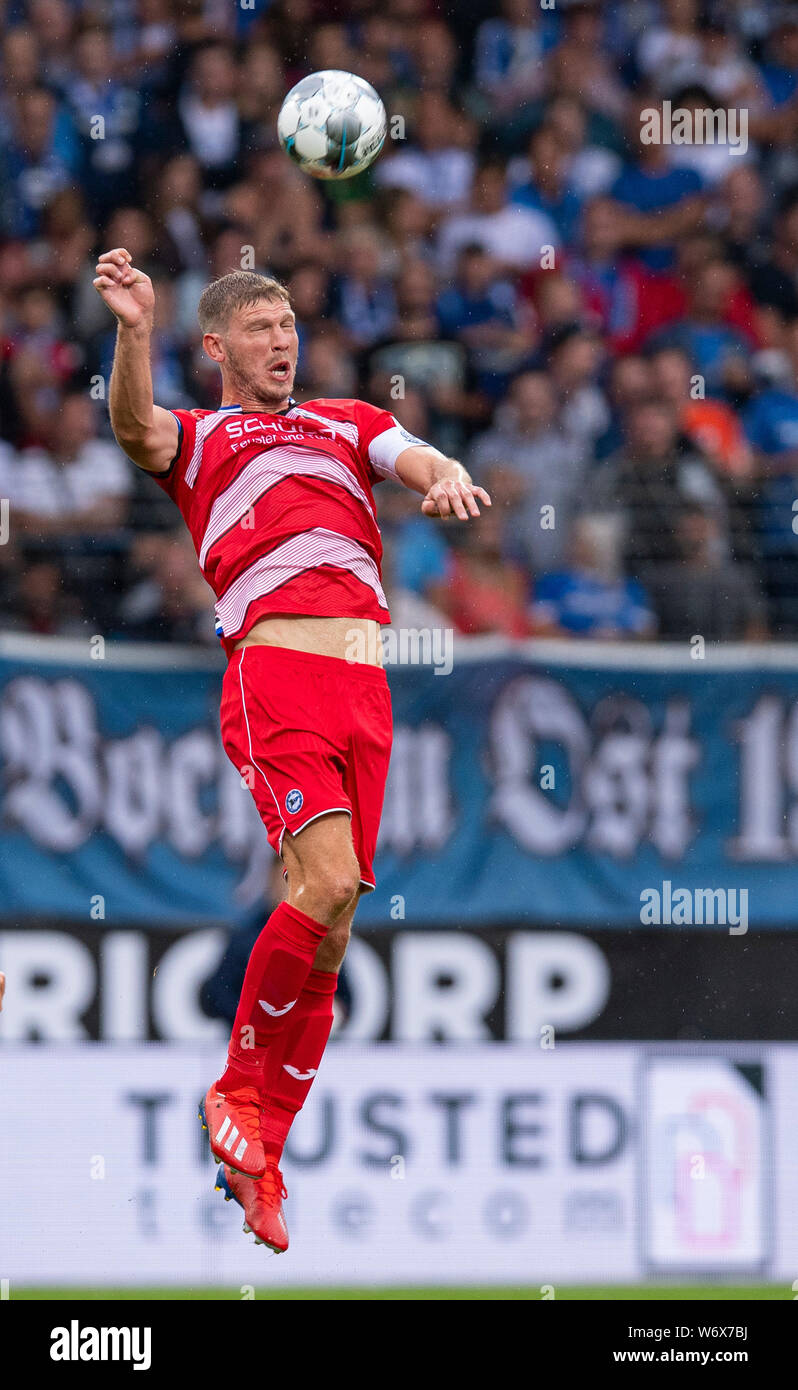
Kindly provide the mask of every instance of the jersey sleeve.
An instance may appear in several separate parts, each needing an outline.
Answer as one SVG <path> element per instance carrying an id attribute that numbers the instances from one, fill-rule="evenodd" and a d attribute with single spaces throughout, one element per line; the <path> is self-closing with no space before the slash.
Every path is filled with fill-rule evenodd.
<path id="1" fill-rule="evenodd" d="M 368 471 L 375 479 L 397 477 L 395 465 L 398 457 L 405 449 L 415 446 L 428 446 L 426 441 L 415 436 L 406 430 L 391 412 L 370 405 L 364 402 L 356 402 L 356 422 L 358 426 L 358 446 L 362 460 Z"/>
<path id="2" fill-rule="evenodd" d="M 178 424 L 178 442 L 175 454 L 166 470 L 159 473 L 150 473 L 150 477 L 170 496 L 174 498 L 179 483 L 185 480 L 186 472 L 192 459 L 197 442 L 198 417 L 192 411 L 177 409 L 170 411 Z"/>

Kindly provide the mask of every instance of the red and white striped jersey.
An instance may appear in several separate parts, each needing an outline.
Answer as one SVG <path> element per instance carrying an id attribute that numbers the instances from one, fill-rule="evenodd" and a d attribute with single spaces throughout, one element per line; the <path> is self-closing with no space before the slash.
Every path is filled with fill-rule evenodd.
<path id="1" fill-rule="evenodd" d="M 228 654 L 261 616 L 282 613 L 374 619 L 388 624 L 390 617 L 381 581 L 382 548 L 371 487 L 383 477 L 395 476 L 395 460 L 405 448 L 424 443 L 404 430 L 392 414 L 359 400 L 321 400 L 298 405 L 292 399 L 284 412 L 243 411 L 239 404 L 213 410 L 173 410 L 179 429 L 179 446 L 168 472 L 151 476 L 175 500 L 191 533 L 202 573 L 216 595 L 217 630 Z"/>

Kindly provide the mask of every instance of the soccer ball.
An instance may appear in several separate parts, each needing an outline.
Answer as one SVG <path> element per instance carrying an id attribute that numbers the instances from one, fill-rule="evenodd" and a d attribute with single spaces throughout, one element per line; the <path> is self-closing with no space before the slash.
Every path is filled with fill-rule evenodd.
<path id="1" fill-rule="evenodd" d="M 386 136 L 387 120 L 384 105 L 374 88 L 362 78 L 346 71 L 324 70 L 305 77 L 290 90 L 282 105 L 277 122 L 278 137 L 283 148 L 304 172 L 321 179 L 343 179 L 352 177 L 366 169 L 379 154 Z"/>

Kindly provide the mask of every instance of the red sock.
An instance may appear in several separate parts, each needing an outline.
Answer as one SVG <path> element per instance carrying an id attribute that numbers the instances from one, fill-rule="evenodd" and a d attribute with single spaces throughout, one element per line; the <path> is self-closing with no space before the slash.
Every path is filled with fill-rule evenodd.
<path id="1" fill-rule="evenodd" d="M 328 1039 L 333 1019 L 333 998 L 337 984 L 337 974 L 314 969 L 309 972 L 304 989 L 288 1026 L 268 1051 L 263 1082 L 263 1102 L 266 1107 L 261 1128 L 261 1135 L 266 1153 L 279 1162 L 288 1133 L 296 1115 L 303 1106 L 320 1064 Z"/>
<path id="2" fill-rule="evenodd" d="M 319 945 L 326 935 L 326 927 L 296 908 L 283 901 L 275 909 L 255 942 L 247 967 L 228 1051 L 228 1067 L 218 1084 L 221 1090 L 261 1083 L 266 1048 L 286 1028 L 299 1001 Z"/>

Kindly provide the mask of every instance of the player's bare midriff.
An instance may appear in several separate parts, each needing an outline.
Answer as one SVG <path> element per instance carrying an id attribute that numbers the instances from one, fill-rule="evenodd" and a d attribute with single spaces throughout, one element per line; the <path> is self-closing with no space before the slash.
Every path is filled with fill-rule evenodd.
<path id="1" fill-rule="evenodd" d="M 258 620 L 234 650 L 250 645 L 272 645 L 310 653 L 382 666 L 382 647 L 379 623 L 372 619 L 299 615 L 271 615 Z"/>

